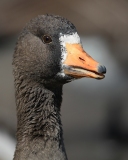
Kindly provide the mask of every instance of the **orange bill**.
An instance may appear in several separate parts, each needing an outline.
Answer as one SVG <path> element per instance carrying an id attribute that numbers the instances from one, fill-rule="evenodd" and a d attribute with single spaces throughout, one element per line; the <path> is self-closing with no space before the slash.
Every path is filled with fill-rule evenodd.
<path id="1" fill-rule="evenodd" d="M 71 76 L 75 78 L 90 77 L 90 78 L 103 79 L 105 77 L 104 74 L 105 72 L 106 74 L 106 69 L 105 67 L 101 65 L 96 61 L 89 55 L 85 52 L 80 44 L 71 44 L 67 43 L 66 45 L 67 55 L 65 60 L 63 64 L 65 66 L 64 71 L 64 73 Z"/>

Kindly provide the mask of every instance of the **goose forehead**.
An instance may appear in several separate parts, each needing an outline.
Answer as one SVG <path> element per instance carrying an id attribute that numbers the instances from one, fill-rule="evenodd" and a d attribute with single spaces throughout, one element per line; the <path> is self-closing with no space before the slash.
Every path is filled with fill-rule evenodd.
<path id="1" fill-rule="evenodd" d="M 66 43 L 75 44 L 73 43 L 77 44 L 81 43 L 80 40 L 80 38 L 77 32 L 73 32 L 75 33 L 68 34 L 64 34 L 60 33 L 59 40 L 61 43 L 62 44 L 64 45 Z"/>

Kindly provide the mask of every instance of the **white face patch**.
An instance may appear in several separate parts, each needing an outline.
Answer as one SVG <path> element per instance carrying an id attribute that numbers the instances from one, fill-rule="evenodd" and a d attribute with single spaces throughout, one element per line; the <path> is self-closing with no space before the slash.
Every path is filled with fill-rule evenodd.
<path id="1" fill-rule="evenodd" d="M 73 44 L 81 44 L 79 34 L 78 36 L 77 32 L 70 34 L 64 34 L 60 33 L 60 38 L 59 39 L 61 47 L 62 57 L 62 64 L 65 60 L 67 55 L 66 46 L 65 48 L 66 44 L 66 43 Z"/>
<path id="2" fill-rule="evenodd" d="M 60 40 L 61 50 L 61 63 L 62 69 L 63 67 L 63 63 L 65 60 L 67 55 L 66 44 L 66 43 L 73 44 L 81 44 L 80 38 L 77 32 L 70 34 L 64 34 L 60 33 L 59 42 Z M 63 78 L 65 75 L 63 71 L 63 69 L 62 70 L 59 74 L 58 72 L 58 75 L 61 75 Z"/>

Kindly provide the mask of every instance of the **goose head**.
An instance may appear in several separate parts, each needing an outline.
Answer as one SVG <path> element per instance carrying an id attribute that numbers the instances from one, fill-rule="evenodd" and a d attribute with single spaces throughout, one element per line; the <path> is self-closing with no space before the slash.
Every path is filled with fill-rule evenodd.
<path id="1" fill-rule="evenodd" d="M 48 85 L 53 84 L 63 84 L 79 78 L 88 77 L 98 79 L 103 79 L 106 72 L 106 68 L 102 65 L 97 62 L 90 56 L 84 51 L 80 38 L 75 27 L 71 22 L 66 19 L 59 16 L 49 15 L 40 15 L 29 22 L 23 30 L 20 35 L 18 39 L 15 51 L 14 58 L 14 75 L 18 75 L 21 79 L 31 79 L 31 81 L 37 82 Z"/>

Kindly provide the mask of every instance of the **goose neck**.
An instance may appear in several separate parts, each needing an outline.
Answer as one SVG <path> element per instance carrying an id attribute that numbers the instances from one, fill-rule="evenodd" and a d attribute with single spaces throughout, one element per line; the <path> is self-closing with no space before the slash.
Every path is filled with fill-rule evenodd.
<path id="1" fill-rule="evenodd" d="M 34 153 L 38 152 L 39 148 L 41 150 L 41 154 L 45 153 L 45 156 L 51 154 L 55 155 L 56 158 L 56 155 L 52 153 L 55 153 L 63 157 L 64 160 L 66 160 L 66 155 L 63 142 L 63 134 L 60 115 L 60 109 L 62 98 L 62 86 L 47 88 L 46 87 L 32 84 L 26 85 L 23 83 L 20 84 L 20 86 L 18 82 L 17 86 L 15 83 L 16 89 L 16 93 L 17 115 L 18 124 L 17 129 L 17 150 L 21 150 L 25 148 L 31 152 L 33 151 Z M 46 151 L 49 152 L 46 155 Z"/>

